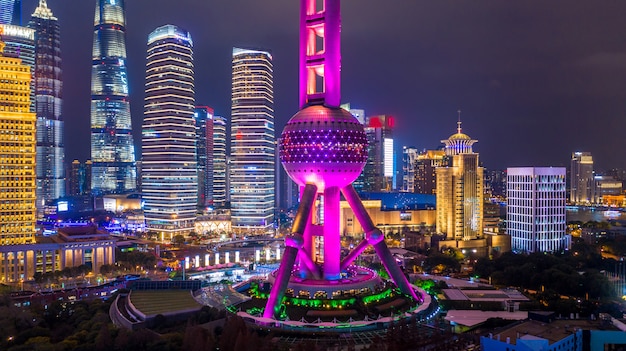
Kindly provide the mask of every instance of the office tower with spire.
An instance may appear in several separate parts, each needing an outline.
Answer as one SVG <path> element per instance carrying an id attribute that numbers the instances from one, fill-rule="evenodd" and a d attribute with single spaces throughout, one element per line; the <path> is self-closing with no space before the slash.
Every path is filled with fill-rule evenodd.
<path id="1" fill-rule="evenodd" d="M 97 0 L 95 13 L 92 64 L 91 99 L 91 159 L 93 163 L 92 168 L 92 191 L 97 194 L 129 192 L 135 190 L 136 182 L 135 155 L 130 112 L 126 62 L 125 31 L 125 19 L 124 0 Z"/>
<path id="2" fill-rule="evenodd" d="M 62 118 L 62 96 L 60 30 L 58 20 L 47 6 L 46 0 L 40 0 L 39 5 L 32 15 L 28 27 L 35 30 L 35 72 L 34 76 L 35 98 L 35 110 L 37 118 L 37 155 L 36 169 L 37 177 L 37 205 L 40 209 L 46 202 L 65 196 L 65 166 L 64 135 L 63 131 L 64 125 Z"/>
<path id="3" fill-rule="evenodd" d="M 570 202 L 573 204 L 589 204 L 593 201 L 594 193 L 594 183 L 593 162 L 593 158 L 590 152 L 573 152 L 571 159 L 571 167 L 570 174 L 571 178 L 570 185 Z"/>
<path id="4" fill-rule="evenodd" d="M 231 155 L 230 168 L 230 190 L 232 225 L 234 231 L 264 233 L 273 227 L 274 220 L 275 196 L 275 147 L 273 96 L 273 70 L 272 57 L 269 52 L 249 49 L 234 48 L 232 55 Z"/>
<path id="5" fill-rule="evenodd" d="M 442 141 L 445 145 L 445 154 L 452 159 L 452 165 L 444 167 L 437 167 L 436 172 L 436 224 L 437 232 L 443 234 L 446 240 L 461 241 L 467 241 L 483 238 L 483 205 L 484 198 L 483 189 L 483 169 L 479 164 L 478 153 L 473 152 L 472 145 L 477 141 L 462 133 L 460 115 L 457 125 L 457 133 Z"/>
<path id="6" fill-rule="evenodd" d="M 144 115 L 142 130 L 142 198 L 144 202 L 144 214 L 146 221 L 146 229 L 160 233 L 162 238 L 171 238 L 178 233 L 183 234 L 193 231 L 197 208 L 198 185 L 196 151 L 196 129 L 194 117 L 195 96 L 194 81 L 193 44 L 190 33 L 173 25 L 163 25 L 150 33 L 148 39 Z"/>
<path id="7" fill-rule="evenodd" d="M 35 239 L 35 224 L 36 220 L 35 199 L 36 180 L 35 167 L 35 150 L 36 146 L 35 133 L 36 116 L 30 110 L 29 90 L 31 75 L 29 66 L 22 63 L 21 59 L 10 57 L 5 57 L 3 53 L 5 44 L 0 36 L 0 101 L 0 124 L 2 128 L 0 135 L 0 188 L 0 246 L 17 244 L 34 243 Z"/>

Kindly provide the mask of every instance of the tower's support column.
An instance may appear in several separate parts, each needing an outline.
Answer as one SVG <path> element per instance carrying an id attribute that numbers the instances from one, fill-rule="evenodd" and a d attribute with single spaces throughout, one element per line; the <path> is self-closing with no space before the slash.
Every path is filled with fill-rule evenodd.
<path id="1" fill-rule="evenodd" d="M 352 185 L 342 188 L 342 193 L 353 210 L 357 219 L 360 223 L 364 230 L 366 235 L 366 240 L 372 245 L 387 271 L 390 276 L 403 293 L 411 296 L 417 301 L 417 296 L 400 268 L 395 261 L 384 241 L 384 235 L 374 225 L 366 210 Z"/>
<path id="2" fill-rule="evenodd" d="M 263 313 L 263 317 L 268 318 L 276 318 L 280 309 L 280 304 L 285 293 L 298 252 L 303 246 L 303 239 L 302 235 L 304 231 L 316 197 L 317 191 L 317 186 L 310 184 L 306 184 L 299 207 L 296 214 L 292 228 L 292 234 L 285 238 L 285 252 L 279 268 L 276 273 L 276 277 Z"/>

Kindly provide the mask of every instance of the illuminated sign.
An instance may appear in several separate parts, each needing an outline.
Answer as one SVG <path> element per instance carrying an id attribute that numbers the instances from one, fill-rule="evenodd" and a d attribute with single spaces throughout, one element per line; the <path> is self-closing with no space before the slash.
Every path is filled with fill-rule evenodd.
<path id="1" fill-rule="evenodd" d="M 16 38 L 26 39 L 30 40 L 34 40 L 34 36 L 35 30 L 29 28 L 18 26 L 6 24 L 0 24 L 0 35 L 5 37 Z"/>
<path id="2" fill-rule="evenodd" d="M 59 201 L 57 204 L 57 211 L 60 212 L 67 212 L 69 208 L 69 205 L 67 201 Z"/>
<path id="3" fill-rule="evenodd" d="M 393 177 L 394 169 L 394 162 L 393 157 L 394 149 L 394 145 L 393 139 L 389 138 L 385 138 L 383 143 L 384 151 L 384 177 Z"/>

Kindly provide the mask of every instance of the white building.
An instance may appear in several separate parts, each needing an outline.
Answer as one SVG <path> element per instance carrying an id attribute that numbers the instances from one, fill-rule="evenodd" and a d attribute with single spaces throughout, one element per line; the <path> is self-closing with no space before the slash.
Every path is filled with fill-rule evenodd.
<path id="1" fill-rule="evenodd" d="M 562 167 L 520 167 L 520 168 L 507 168 L 507 232 L 511 237 L 511 246 L 513 251 L 524 252 L 554 252 L 569 248 L 570 240 L 566 232 L 566 216 L 565 212 L 566 198 L 566 169 Z"/>
<path id="2" fill-rule="evenodd" d="M 274 130 L 273 89 L 273 70 L 272 57 L 269 52 L 238 48 L 234 48 L 232 56 L 231 156 L 230 161 L 230 198 L 233 230 L 237 232 L 264 233 L 273 228 L 275 201 L 275 151 L 276 147 Z"/>

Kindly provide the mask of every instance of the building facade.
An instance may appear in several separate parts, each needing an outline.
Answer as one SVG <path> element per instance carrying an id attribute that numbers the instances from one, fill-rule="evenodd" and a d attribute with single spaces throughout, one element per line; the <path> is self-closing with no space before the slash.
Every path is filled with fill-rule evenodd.
<path id="1" fill-rule="evenodd" d="M 30 100 L 29 110 L 35 113 L 35 82 L 34 78 L 35 70 L 35 29 L 24 27 L 19 25 L 11 24 L 0 24 L 0 35 L 3 41 L 6 45 L 4 49 L 4 56 L 22 59 L 22 63 L 28 65 L 30 69 L 31 78 L 30 83 L 30 90 L 29 94 Z"/>
<path id="2" fill-rule="evenodd" d="M 188 32 L 172 25 L 166 25 L 156 29 L 150 34 L 148 39 L 144 117 L 142 129 L 142 194 L 147 230 L 159 232 L 170 238 L 179 233 L 186 233 L 193 230 L 197 209 L 198 181 L 197 174 L 194 108 L 195 104 L 193 42 Z"/>
<path id="3" fill-rule="evenodd" d="M 132 125 L 129 101 L 128 80 L 126 62 L 125 29 L 125 19 L 124 0 L 96 0 L 96 6 L 94 24 L 94 36 L 92 60 L 91 95 L 91 159 L 93 163 L 92 170 L 92 189 L 94 193 L 99 194 L 129 192 L 135 190 L 136 183 L 135 154 L 132 132 Z"/>
<path id="4" fill-rule="evenodd" d="M 232 223 L 233 230 L 238 232 L 263 233 L 273 228 L 275 201 L 275 151 L 276 147 L 274 127 L 273 72 L 272 56 L 269 52 L 248 49 L 234 48 L 232 58 L 231 152 L 230 167 L 230 192 Z"/>
<path id="5" fill-rule="evenodd" d="M 593 164 L 593 159 L 590 152 L 572 152 L 570 175 L 571 176 L 570 185 L 570 202 L 573 204 L 590 204 L 593 200 L 593 187 L 594 183 Z"/>
<path id="6" fill-rule="evenodd" d="M 35 238 L 36 211 L 35 206 L 36 175 L 35 171 L 36 131 L 35 127 L 36 119 L 35 114 L 30 111 L 30 67 L 17 58 L 6 57 L 2 54 L 5 44 L 0 40 L 0 101 L 0 145 L 3 145 L 0 152 L 0 246 L 33 243 Z"/>
<path id="7" fill-rule="evenodd" d="M 445 156 L 445 150 L 424 150 L 417 155 L 415 163 L 415 167 L 414 192 L 422 194 L 436 194 L 437 189 L 436 176 L 436 167 L 449 166 L 450 158 Z"/>
<path id="8" fill-rule="evenodd" d="M 400 190 L 404 192 L 415 192 L 415 170 L 418 152 L 418 151 L 415 147 L 411 147 L 403 146 L 402 163 L 402 186 Z"/>
<path id="9" fill-rule="evenodd" d="M 214 111 L 211 107 L 205 106 L 196 106 L 194 111 L 195 127 L 197 171 L 198 183 L 198 208 L 204 208 L 212 203 L 213 193 L 213 140 L 213 123 Z"/>
<path id="10" fill-rule="evenodd" d="M 368 143 L 368 156 L 366 164 L 361 174 L 354 183 L 355 189 L 359 192 L 369 192 L 390 191 L 394 190 L 395 164 L 393 130 L 395 123 L 395 118 L 387 115 L 379 115 L 366 117 L 365 131 Z"/>
<path id="11" fill-rule="evenodd" d="M 65 196 L 65 174 L 64 123 L 62 117 L 62 79 L 60 37 L 60 29 L 58 21 L 46 4 L 46 0 L 40 0 L 39 6 L 35 10 L 28 25 L 31 29 L 35 30 L 35 67 L 34 76 L 35 110 L 37 118 L 36 126 L 37 130 L 37 160 L 36 164 L 37 182 L 37 205 L 39 209 L 47 202 Z"/>
<path id="12" fill-rule="evenodd" d="M 8 24 L 21 25 L 21 0 L 0 0 L 0 24 Z"/>
<path id="13" fill-rule="evenodd" d="M 512 250 L 519 252 L 556 252 L 569 247 L 569 241 L 566 232 L 566 197 L 565 168 L 559 167 L 528 167 L 524 168 L 507 168 L 507 234 L 511 236 L 511 242 Z"/>
<path id="14" fill-rule="evenodd" d="M 220 208 L 226 206 L 228 188 L 227 183 L 227 166 L 226 147 L 228 139 L 227 138 L 227 131 L 226 127 L 227 123 L 226 118 L 221 116 L 214 116 L 213 120 L 213 194 L 212 203 L 214 207 Z"/>
<path id="15" fill-rule="evenodd" d="M 473 151 L 472 146 L 477 140 L 472 139 L 461 131 L 461 122 L 458 122 L 457 133 L 442 141 L 445 145 L 445 154 L 453 160 L 450 166 L 436 168 L 437 222 L 437 232 L 443 234 L 446 240 L 466 241 L 483 238 L 483 205 L 484 201 L 483 186 L 483 169 L 479 164 L 479 155 Z"/>

